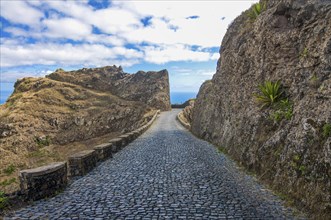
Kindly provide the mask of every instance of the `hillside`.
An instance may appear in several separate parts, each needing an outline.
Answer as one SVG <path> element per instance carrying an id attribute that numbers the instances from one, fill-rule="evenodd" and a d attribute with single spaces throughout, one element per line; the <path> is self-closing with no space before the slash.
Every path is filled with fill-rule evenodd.
<path id="1" fill-rule="evenodd" d="M 201 87 L 193 109 L 192 130 L 194 134 L 215 144 L 249 170 L 254 172 L 263 181 L 284 195 L 289 201 L 306 210 L 310 210 L 314 217 L 324 218 L 331 214 L 331 71 L 331 2 L 319 0 L 310 1 L 276 0 L 260 1 L 261 11 L 259 15 L 253 11 L 253 7 L 236 18 L 229 28 L 222 42 L 216 73 L 211 80 L 204 83 Z M 268 94 L 263 96 L 262 90 L 268 81 L 273 85 L 280 84 L 279 88 L 272 97 L 276 97 L 273 101 Z"/>
<path id="2" fill-rule="evenodd" d="M 101 91 L 110 92 L 115 95 L 128 100 L 140 101 L 161 110 L 171 110 L 169 91 L 169 78 L 167 70 L 163 70 L 158 72 L 148 72 L 140 71 L 135 74 L 124 73 L 121 67 L 111 66 L 106 66 L 106 67 L 90 69 L 85 68 L 75 71 L 68 71 L 58 70 L 46 77 L 52 79 L 59 81 L 68 82 L 88 88 L 93 88 Z"/>
<path id="3" fill-rule="evenodd" d="M 80 150 L 91 148 L 97 144 L 110 139 L 122 133 L 133 130 L 145 123 L 155 110 L 161 107 L 161 103 L 165 106 L 170 104 L 165 101 L 169 94 L 164 93 L 164 100 L 158 100 L 160 94 L 145 94 L 145 100 L 153 100 L 147 104 L 133 95 L 126 99 L 113 94 L 112 92 L 93 84 L 94 87 L 78 85 L 89 81 L 88 77 L 96 77 L 100 73 L 95 73 L 90 69 L 93 74 L 86 74 L 85 78 L 80 75 L 71 75 L 71 81 L 67 82 L 54 80 L 54 75 L 60 75 L 58 71 L 46 78 L 25 78 L 16 82 L 14 92 L 4 105 L 0 105 L 0 191 L 12 192 L 18 187 L 17 172 L 21 169 L 39 166 L 52 161 L 65 160 L 67 156 Z M 160 78 L 158 74 L 149 73 L 147 77 L 156 78 L 152 85 L 148 85 L 147 79 L 138 74 L 138 76 L 126 76 L 129 78 L 146 83 L 146 89 L 150 86 L 169 85 L 166 78 Z M 102 82 L 106 84 L 114 84 L 123 79 L 114 77 Z M 122 94 L 135 93 L 129 88 L 122 87 Z M 61 70 L 61 74 L 66 73 Z"/>

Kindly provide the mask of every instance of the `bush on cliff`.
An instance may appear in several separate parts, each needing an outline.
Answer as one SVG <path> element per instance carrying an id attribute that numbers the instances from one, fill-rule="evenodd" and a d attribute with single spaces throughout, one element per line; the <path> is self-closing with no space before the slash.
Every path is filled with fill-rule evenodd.
<path id="1" fill-rule="evenodd" d="M 252 8 L 248 11 L 248 17 L 252 20 L 254 21 L 266 8 L 266 2 L 259 2 L 261 3 L 257 3 L 253 4 Z"/>
<path id="2" fill-rule="evenodd" d="M 265 84 L 261 84 L 258 86 L 260 94 L 254 94 L 256 98 L 256 99 L 262 106 L 262 108 L 274 105 L 276 102 L 280 101 L 281 97 L 281 96 L 283 93 L 280 88 L 281 84 L 280 81 L 273 82 L 271 81 L 267 81 L 263 83 Z"/>

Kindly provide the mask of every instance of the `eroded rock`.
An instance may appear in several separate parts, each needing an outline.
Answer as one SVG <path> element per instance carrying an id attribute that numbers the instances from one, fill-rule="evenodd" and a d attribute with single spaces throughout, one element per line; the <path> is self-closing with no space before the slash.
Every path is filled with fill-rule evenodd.
<path id="1" fill-rule="evenodd" d="M 249 169 L 255 171 L 261 179 L 296 201 L 300 206 L 312 211 L 315 217 L 324 218 L 331 215 L 331 187 L 330 136 L 324 136 L 325 125 L 331 123 L 331 49 L 331 2 L 320 0 L 311 1 L 269 0 L 266 9 L 253 21 L 249 19 L 246 11 L 236 18 L 229 28 L 222 42 L 216 73 L 211 81 L 208 81 L 201 86 L 193 111 L 192 129 L 193 133 L 227 150 L 231 156 Z M 285 119 L 274 121 L 271 116 L 272 109 L 261 109 L 255 99 L 253 94 L 258 92 L 258 85 L 263 83 L 267 80 L 275 81 L 280 80 L 284 94 L 293 104 L 293 111 L 289 120 Z"/>

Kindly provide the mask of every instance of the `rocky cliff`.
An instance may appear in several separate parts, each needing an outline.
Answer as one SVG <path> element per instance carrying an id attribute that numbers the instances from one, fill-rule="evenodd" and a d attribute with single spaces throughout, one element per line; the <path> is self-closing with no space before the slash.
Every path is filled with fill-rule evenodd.
<path id="1" fill-rule="evenodd" d="M 52 79 L 59 81 L 68 82 L 88 88 L 108 92 L 127 100 L 142 101 L 148 105 L 165 111 L 171 109 L 169 91 L 169 78 L 167 70 L 163 70 L 158 72 L 146 72 L 140 71 L 135 74 L 124 73 L 121 67 L 111 66 L 105 66 L 107 67 L 89 69 L 85 68 L 75 71 L 69 71 L 67 72 L 60 69 L 46 77 Z"/>
<path id="2" fill-rule="evenodd" d="M 260 2 L 261 11 L 255 14 L 253 7 L 236 18 L 229 28 L 222 42 L 216 73 L 211 80 L 206 82 L 201 87 L 193 111 L 192 132 L 197 135 L 221 147 L 241 164 L 250 170 L 255 172 L 260 179 L 286 195 L 289 200 L 293 200 L 299 207 L 310 210 L 314 216 L 324 218 L 331 215 L 331 110 L 331 2 L 324 0 L 299 1 L 295 0 L 271 0 Z M 270 102 L 270 95 L 265 97 L 269 101 L 263 105 L 261 101 L 262 91 L 266 86 L 266 81 L 273 85 L 280 84 L 276 99 Z"/>
<path id="3" fill-rule="evenodd" d="M 13 178 L 20 169 L 41 165 L 45 162 L 55 161 L 63 158 L 62 152 L 68 153 L 73 152 L 77 146 L 81 147 L 80 142 L 100 138 L 110 139 L 109 137 L 133 130 L 145 123 L 156 109 L 169 110 L 169 87 L 167 71 L 130 74 L 123 73 L 120 68 L 114 66 L 95 69 L 84 69 L 76 71 L 67 72 L 59 70 L 45 78 L 25 78 L 16 82 L 14 92 L 4 105 L 0 105 L 0 191 L 13 191 L 19 182 Z M 90 141 L 87 147 L 93 147 L 94 142 Z"/>

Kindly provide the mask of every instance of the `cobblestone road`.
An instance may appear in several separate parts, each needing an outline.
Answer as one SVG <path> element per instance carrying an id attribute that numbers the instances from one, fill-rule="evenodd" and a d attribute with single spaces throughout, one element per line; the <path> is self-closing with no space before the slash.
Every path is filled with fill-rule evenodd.
<path id="1" fill-rule="evenodd" d="M 9 219 L 118 219 L 232 219 L 292 219 L 291 211 L 285 208 L 280 200 L 254 181 L 252 177 L 246 175 L 237 169 L 234 163 L 223 155 L 218 153 L 213 146 L 204 141 L 198 139 L 185 130 L 175 119 L 178 109 L 173 111 L 161 113 L 161 115 L 148 131 L 114 156 L 114 158 L 104 162 L 87 175 L 75 181 L 62 193 L 50 199 L 37 201 L 33 205 L 20 210 L 13 214 Z"/>

